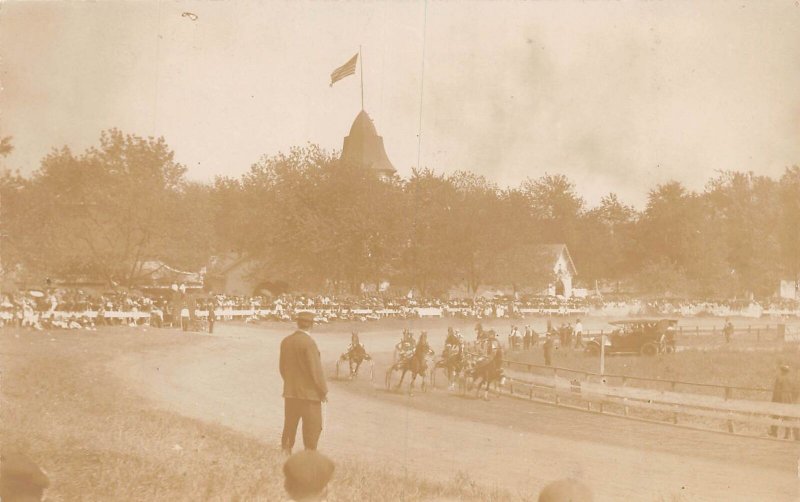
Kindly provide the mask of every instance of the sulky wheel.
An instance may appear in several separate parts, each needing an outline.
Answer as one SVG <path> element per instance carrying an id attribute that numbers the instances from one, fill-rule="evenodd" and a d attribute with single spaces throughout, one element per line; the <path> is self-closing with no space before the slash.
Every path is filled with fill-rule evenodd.
<path id="1" fill-rule="evenodd" d="M 336 363 L 336 370 L 335 375 L 336 379 L 339 379 L 340 377 L 340 369 L 341 359 L 338 359 Z"/>
<path id="2" fill-rule="evenodd" d="M 370 363 L 369 376 L 370 381 L 374 381 L 374 363 L 370 358 L 369 363 Z"/>

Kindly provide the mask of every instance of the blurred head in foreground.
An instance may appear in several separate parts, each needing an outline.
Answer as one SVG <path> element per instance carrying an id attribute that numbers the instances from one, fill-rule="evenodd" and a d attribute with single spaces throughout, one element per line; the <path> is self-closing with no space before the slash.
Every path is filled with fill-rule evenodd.
<path id="1" fill-rule="evenodd" d="M 327 485 L 331 478 L 334 471 L 334 463 L 327 457 L 314 450 L 305 450 L 294 454 L 287 460 L 283 467 L 285 478 L 284 486 L 290 498 L 295 501 L 302 502 L 322 501 L 325 497 Z"/>
<path id="2" fill-rule="evenodd" d="M 583 483 L 574 479 L 563 479 L 549 483 L 540 493 L 538 500 L 540 502 L 593 502 L 593 496 L 591 490 Z"/>
<path id="3" fill-rule="evenodd" d="M 41 502 L 45 490 L 49 484 L 49 480 L 43 471 L 29 458 L 23 454 L 15 452 L 0 453 L 0 499 L 4 502 Z"/>

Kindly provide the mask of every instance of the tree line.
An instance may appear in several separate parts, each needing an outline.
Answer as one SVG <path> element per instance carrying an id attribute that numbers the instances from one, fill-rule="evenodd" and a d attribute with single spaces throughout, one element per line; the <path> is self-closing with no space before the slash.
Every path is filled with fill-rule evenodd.
<path id="1" fill-rule="evenodd" d="M 675 181 L 651 187 L 644 210 L 638 211 L 610 192 L 595 206 L 588 205 L 566 175 L 546 174 L 511 187 L 500 187 L 485 177 L 463 171 L 446 174 L 425 168 L 414 170 L 408 179 L 379 180 L 372 172 L 340 163 L 337 154 L 311 144 L 261 158 L 241 177 L 218 176 L 212 183 L 191 182 L 163 138 L 143 138 L 113 129 L 102 132 L 98 144 L 79 154 L 67 148 L 54 149 L 28 177 L 4 168 L 0 185 L 1 267 L 33 277 L 93 276 L 110 284 L 131 285 L 140 279 L 144 260 L 160 259 L 174 267 L 195 271 L 207 264 L 210 256 L 234 252 L 255 260 L 266 278 L 285 281 L 298 291 L 357 292 L 362 284 L 389 283 L 428 295 L 440 295 L 456 284 L 475 290 L 481 285 L 510 286 L 517 290 L 541 287 L 554 279 L 535 252 L 537 244 L 567 243 L 583 285 L 611 284 L 640 294 L 715 297 L 771 296 L 781 279 L 800 279 L 800 166 L 787 167 L 779 180 L 749 172 L 721 171 L 698 193 Z M 14 148 L 9 137 L 0 140 L 0 159 Z"/>

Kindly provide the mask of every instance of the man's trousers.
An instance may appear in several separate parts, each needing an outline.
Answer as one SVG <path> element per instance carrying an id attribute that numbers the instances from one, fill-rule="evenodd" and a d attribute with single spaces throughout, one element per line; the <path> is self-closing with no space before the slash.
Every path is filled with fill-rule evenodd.
<path id="1" fill-rule="evenodd" d="M 282 449 L 291 450 L 294 445 L 299 421 L 302 419 L 303 444 L 306 450 L 316 450 L 318 441 L 322 430 L 322 416 L 321 403 L 317 401 L 289 398 L 285 398 L 285 411 L 284 426 L 282 438 Z"/>

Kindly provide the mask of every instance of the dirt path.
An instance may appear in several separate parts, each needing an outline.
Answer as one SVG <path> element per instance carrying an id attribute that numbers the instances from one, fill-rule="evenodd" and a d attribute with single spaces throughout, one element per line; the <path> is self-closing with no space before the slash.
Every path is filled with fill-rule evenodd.
<path id="1" fill-rule="evenodd" d="M 573 475 L 587 480 L 602 500 L 799 500 L 800 495 L 797 473 L 799 448 L 794 444 L 725 436 L 617 419 L 506 399 L 486 402 L 454 397 L 441 390 L 411 397 L 381 391 L 382 374 L 376 372 L 375 382 L 332 383 L 321 448 L 336 458 L 349 457 L 411 471 L 434 479 L 451 478 L 461 471 L 484 486 L 496 485 L 530 497 L 549 480 Z M 128 355 L 115 367 L 138 388 L 163 406 L 182 414 L 224 424 L 278 445 L 282 421 L 281 381 L 276 371 L 279 341 L 287 332 L 220 324 L 216 335 L 204 337 L 197 344 L 177 352 Z M 349 340 L 346 333 L 324 333 L 324 327 L 314 334 L 326 363 L 334 361 Z M 398 336 L 395 331 L 361 335 L 372 354 L 389 353 Z M 433 347 L 442 346 L 443 335 L 432 335 Z"/>

